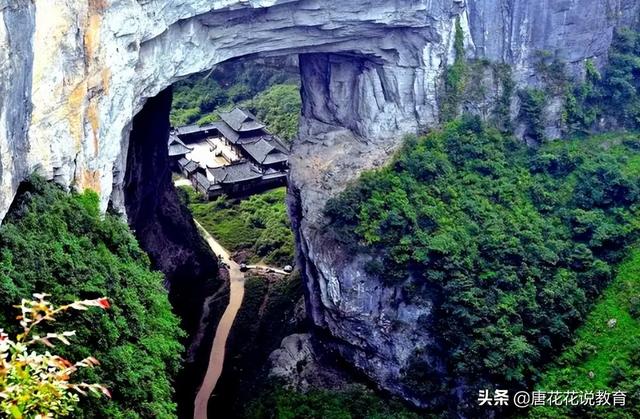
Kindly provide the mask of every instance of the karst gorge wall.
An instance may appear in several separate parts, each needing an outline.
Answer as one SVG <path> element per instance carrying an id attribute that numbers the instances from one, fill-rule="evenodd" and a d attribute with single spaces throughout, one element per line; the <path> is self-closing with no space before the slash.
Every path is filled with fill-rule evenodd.
<path id="1" fill-rule="evenodd" d="M 67 187 L 98 190 L 103 211 L 110 206 L 128 216 L 134 225 L 147 206 L 161 209 L 174 198 L 169 189 L 169 175 L 143 169 L 160 150 L 146 145 L 156 134 L 130 136 L 134 118 L 145 104 L 177 80 L 233 58 L 257 54 L 267 56 L 300 53 L 303 106 L 300 135 L 293 148 L 289 202 L 296 232 L 305 282 L 308 314 L 333 348 L 382 387 L 412 399 L 400 378 L 410 353 L 431 339 L 417 324 L 431 314 L 429 304 L 415 306 L 403 300 L 401 286 L 388 287 L 381 278 L 368 276 L 362 267 L 364 257 L 346 255 L 324 232 L 322 210 L 326 201 L 363 170 L 384 164 L 406 134 L 424 131 L 438 123 L 438 88 L 444 68 L 453 60 L 456 21 L 461 22 L 468 58 L 485 58 L 510 64 L 519 85 L 538 82 L 533 72 L 535 51 L 546 50 L 557 54 L 578 74 L 587 58 L 604 61 L 615 26 L 635 24 L 639 11 L 637 0 L 396 0 L 392 1 L 238 0 L 0 0 L 0 218 L 7 212 L 19 183 L 34 171 Z M 153 227 L 147 226 L 138 236 L 152 253 Z M 166 137 L 158 133 L 157 144 L 166 145 Z M 174 274 L 172 287 L 181 287 Z M 176 269 L 173 262 L 164 270 Z M 194 227 L 185 221 L 188 232 Z"/>

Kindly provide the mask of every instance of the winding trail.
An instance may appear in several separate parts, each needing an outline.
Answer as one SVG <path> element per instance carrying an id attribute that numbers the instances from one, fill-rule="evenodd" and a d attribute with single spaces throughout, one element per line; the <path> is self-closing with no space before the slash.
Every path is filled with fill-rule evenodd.
<path id="1" fill-rule="evenodd" d="M 238 264 L 232 260 L 227 250 L 194 218 L 194 222 L 207 242 L 213 252 L 228 266 L 230 279 L 230 291 L 229 302 L 218 324 L 209 358 L 207 370 L 201 386 L 196 396 L 194 404 L 194 419 L 207 419 L 207 412 L 208 402 L 221 374 L 224 362 L 226 344 L 231 328 L 243 301 L 245 278 Z M 266 271 L 286 275 L 290 272 L 268 266 L 259 264 L 257 265 L 248 265 L 246 269 Z"/>
<path id="2" fill-rule="evenodd" d="M 194 404 L 194 419 L 207 419 L 207 408 L 209 399 L 214 389 L 221 374 L 224 361 L 226 342 L 231 328 L 242 303 L 244 295 L 244 284 L 245 280 L 244 275 L 240 270 L 240 266 L 231 259 L 227 250 L 223 247 L 194 219 L 194 221 L 214 253 L 222 259 L 224 263 L 228 265 L 230 278 L 230 293 L 229 302 L 217 327 L 209 359 L 207 370 L 201 386 L 196 396 Z"/>

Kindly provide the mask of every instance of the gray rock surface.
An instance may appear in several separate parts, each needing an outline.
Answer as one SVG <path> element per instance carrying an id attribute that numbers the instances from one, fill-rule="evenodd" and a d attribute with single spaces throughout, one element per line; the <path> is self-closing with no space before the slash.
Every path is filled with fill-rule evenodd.
<path id="1" fill-rule="evenodd" d="M 31 47 L 31 38 L 34 28 L 34 8 L 31 2 L 9 1 L 0 1 L 0 220 L 10 204 L 14 193 L 24 176 L 28 174 L 28 169 L 25 157 L 28 150 L 27 132 L 31 107 L 31 85 L 33 54 Z"/>
<path id="2" fill-rule="evenodd" d="M 276 379 L 285 384 L 286 387 L 305 392 L 312 389 L 322 388 L 343 389 L 353 388 L 353 379 L 335 362 L 335 358 L 331 357 L 321 343 L 310 333 L 288 335 L 283 339 L 279 348 L 271 353 L 268 360 L 268 378 Z"/>
<path id="3" fill-rule="evenodd" d="M 270 355 L 269 360 L 270 367 L 269 372 L 269 377 L 274 378 L 281 379 L 292 386 L 303 391 L 308 390 L 318 375 L 317 355 L 312 343 L 310 334 L 294 334 L 286 337 L 282 340 L 280 348 L 276 350 Z"/>
<path id="4" fill-rule="evenodd" d="M 574 66 L 574 71 L 581 71 L 583 62 L 587 58 L 594 58 L 601 62 L 605 58 L 612 39 L 615 27 L 619 25 L 634 25 L 638 18 L 638 1 L 631 0 L 467 0 L 471 33 L 475 50 L 475 56 L 487 58 L 493 61 L 502 61 L 512 64 L 520 81 L 534 77 L 533 66 L 536 51 L 548 51 Z"/>
<path id="5" fill-rule="evenodd" d="M 572 63 L 578 73 L 585 58 L 604 60 L 615 26 L 636 22 L 639 5 L 631 0 L 207 0 L 0 0 L 0 219 L 4 216 L 22 179 L 35 170 L 67 187 L 91 188 L 99 192 L 103 211 L 111 200 L 114 208 L 124 211 L 124 186 L 131 121 L 147 100 L 186 75 L 205 70 L 225 60 L 250 55 L 274 56 L 300 53 L 303 105 L 300 136 L 293 149 L 290 202 L 305 276 L 308 307 L 313 323 L 332 337 L 332 344 L 345 358 L 382 387 L 405 395 L 401 377 L 410 352 L 430 341 L 417 323 L 430 317 L 430 303 L 408 304 L 399 287 L 387 287 L 382 279 L 368 276 L 362 268 L 363 257 L 350 258 L 326 236 L 322 212 L 325 202 L 364 170 L 383 165 L 399 144 L 403 134 L 425 131 L 438 121 L 437 90 L 440 75 L 452 56 L 455 21 L 460 19 L 469 56 L 504 61 L 512 65 L 518 83 L 536 83 L 531 67 L 536 50 L 546 49 Z"/>

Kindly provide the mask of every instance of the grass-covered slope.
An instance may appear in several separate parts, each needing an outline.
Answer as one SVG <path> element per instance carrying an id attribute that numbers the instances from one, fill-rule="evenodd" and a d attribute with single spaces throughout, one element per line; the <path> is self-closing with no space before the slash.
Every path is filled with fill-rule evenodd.
<path id="1" fill-rule="evenodd" d="M 437 338 L 435 347 L 417 348 L 405 376 L 406 383 L 427 399 L 455 406 L 457 401 L 446 399 L 460 379 L 472 386 L 466 397 L 473 399 L 481 388 L 529 388 L 545 363 L 571 338 L 573 330 L 581 324 L 598 295 L 609 283 L 629 244 L 637 241 L 639 230 L 638 215 L 640 173 L 636 170 L 640 143 L 636 135 L 613 135 L 585 140 L 552 143 L 533 151 L 512 138 L 485 127 L 477 118 L 467 118 L 419 140 L 412 139 L 387 168 L 367 174 L 327 205 L 326 211 L 336 238 L 356 251 L 374 254 L 374 260 L 366 268 L 370 273 L 404 285 L 406 298 L 418 302 L 424 299 L 435 301 L 433 321 L 420 323 Z M 422 355 L 426 352 L 444 354 L 446 377 L 437 377 Z"/>
<path id="2" fill-rule="evenodd" d="M 553 390 L 568 391 L 622 391 L 627 393 L 627 407 L 602 407 L 594 410 L 600 418 L 640 418 L 640 408 L 635 401 L 640 393 L 640 246 L 636 246 L 632 251 L 630 256 L 620 266 L 617 276 L 599 299 L 583 325 L 576 331 L 574 343 L 566 349 L 543 375 L 536 388 L 545 391 Z M 579 406 L 569 408 L 553 407 L 535 408 L 530 413 L 531 418 L 540 418 L 585 417 L 589 411 Z"/>
<path id="3" fill-rule="evenodd" d="M 260 194 L 253 195 L 246 199 L 230 199 L 222 196 L 213 201 L 202 200 L 191 187 L 181 187 L 180 192 L 181 196 L 191 211 L 195 219 L 226 248 L 233 252 L 243 251 L 247 253 L 250 262 L 261 262 L 276 266 L 294 265 L 294 239 L 286 209 L 285 201 L 286 191 L 285 187 L 270 190 Z"/>
<path id="4" fill-rule="evenodd" d="M 65 303 L 80 299 L 108 296 L 113 307 L 105 312 L 89 312 L 60 321 L 59 330 L 76 330 L 71 347 L 60 346 L 55 350 L 75 361 L 91 355 L 99 359 L 102 365 L 94 370 L 84 371 L 88 382 L 102 382 L 112 391 L 113 399 L 84 398 L 73 416 L 79 418 L 127 418 L 150 417 L 166 418 L 175 416 L 175 405 L 172 399 L 172 378 L 180 366 L 182 347 L 177 340 L 183 336 L 178 320 L 172 313 L 161 274 L 150 270 L 149 260 L 125 224 L 115 216 L 100 216 L 96 193 L 69 194 L 35 177 L 30 184 L 24 186 L 0 230 L 0 326 L 14 325 L 16 313 L 13 305 L 34 292 L 44 292 L 52 295 L 51 300 L 57 303 Z"/>

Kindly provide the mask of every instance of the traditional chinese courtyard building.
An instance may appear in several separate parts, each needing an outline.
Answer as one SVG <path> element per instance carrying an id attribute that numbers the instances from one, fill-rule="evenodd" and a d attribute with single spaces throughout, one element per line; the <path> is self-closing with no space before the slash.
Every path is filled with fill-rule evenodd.
<path id="1" fill-rule="evenodd" d="M 229 112 L 220 114 L 220 121 L 203 125 L 191 125 L 175 128 L 169 135 L 169 156 L 174 162 L 174 167 L 192 182 L 195 188 L 210 199 L 222 194 L 232 195 L 246 195 L 270 188 L 286 184 L 288 169 L 288 149 L 278 137 L 268 132 L 264 124 L 251 113 L 238 107 Z"/>

